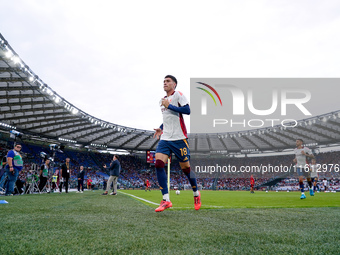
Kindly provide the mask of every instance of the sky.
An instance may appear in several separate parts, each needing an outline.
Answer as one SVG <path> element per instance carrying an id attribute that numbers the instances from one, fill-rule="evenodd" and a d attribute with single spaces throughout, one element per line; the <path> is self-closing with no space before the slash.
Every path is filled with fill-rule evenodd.
<path id="1" fill-rule="evenodd" d="M 61 96 L 80 109 L 100 119 L 125 126 L 149 130 L 159 127 L 162 122 L 159 100 L 164 96 L 163 81 L 165 75 L 172 74 L 178 79 L 178 89 L 190 100 L 190 78 L 269 77 L 339 77 L 340 63 L 340 1 L 261 1 L 166 1 L 60 0 L 20 0 L 12 1 L 0 0 L 0 32 L 27 65 L 47 84 Z M 189 117 L 185 118 L 190 131 Z"/>

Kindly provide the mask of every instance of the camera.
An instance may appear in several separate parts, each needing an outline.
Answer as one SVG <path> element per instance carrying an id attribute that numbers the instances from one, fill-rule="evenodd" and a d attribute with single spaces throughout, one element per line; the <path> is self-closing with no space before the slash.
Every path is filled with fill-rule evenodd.
<path id="1" fill-rule="evenodd" d="M 47 154 L 44 152 L 40 152 L 40 157 L 44 159 L 46 158 Z"/>
<path id="2" fill-rule="evenodd" d="M 22 138 L 23 134 L 15 130 L 10 130 L 10 138 L 15 138 L 13 139 L 17 138 L 15 137 Z"/>
<path id="3" fill-rule="evenodd" d="M 57 151 L 61 153 L 63 153 L 63 151 L 62 151 L 65 147 L 64 145 L 60 145 L 60 146 L 57 144 L 50 144 L 49 146 L 51 151 Z"/>

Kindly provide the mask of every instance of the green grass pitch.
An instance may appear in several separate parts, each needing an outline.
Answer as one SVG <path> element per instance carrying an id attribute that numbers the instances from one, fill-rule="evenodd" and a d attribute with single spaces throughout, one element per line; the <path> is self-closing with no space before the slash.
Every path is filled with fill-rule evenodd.
<path id="1" fill-rule="evenodd" d="M 160 213 L 153 212 L 161 200 L 161 191 L 130 190 L 121 192 L 116 196 L 101 196 L 101 191 L 86 191 L 82 193 L 29 195 L 9 197 L 0 197 L 0 201 L 6 199 L 10 204 L 0 204 L 0 254 L 340 254 L 340 193 L 317 193 L 313 198 L 306 193 L 307 199 L 301 201 L 299 192 L 257 192 L 253 194 L 242 191 L 202 191 L 202 208 L 198 211 L 194 211 L 192 191 L 181 191 L 180 196 L 171 191 L 170 197 L 174 207 Z"/>

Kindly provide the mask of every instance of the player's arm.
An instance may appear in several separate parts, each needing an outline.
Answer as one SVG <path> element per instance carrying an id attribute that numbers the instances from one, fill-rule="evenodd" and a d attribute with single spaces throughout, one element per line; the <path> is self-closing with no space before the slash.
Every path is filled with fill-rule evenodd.
<path id="1" fill-rule="evenodd" d="M 155 130 L 155 132 L 153 138 L 157 137 L 155 138 L 159 139 L 163 131 L 163 124 L 160 124 L 162 125 L 158 128 L 153 130 Z"/>
<path id="2" fill-rule="evenodd" d="M 312 153 L 310 154 L 307 153 L 306 156 L 312 159 L 315 158 L 313 154 Z"/>
<path id="3" fill-rule="evenodd" d="M 178 107 L 173 105 L 169 104 L 167 108 L 178 113 L 190 115 L 190 108 L 188 104 L 187 104 L 183 106 Z"/>
<path id="4" fill-rule="evenodd" d="M 314 158 L 314 155 L 311 153 L 307 153 L 311 151 L 306 152 L 302 151 L 301 154 L 312 159 Z"/>
<path id="5" fill-rule="evenodd" d="M 163 98 L 162 101 L 162 105 L 167 108 L 178 113 L 185 114 L 189 115 L 190 113 L 190 109 L 189 104 L 186 103 L 184 106 L 177 106 L 179 107 L 170 104 L 170 103 L 167 99 Z"/>

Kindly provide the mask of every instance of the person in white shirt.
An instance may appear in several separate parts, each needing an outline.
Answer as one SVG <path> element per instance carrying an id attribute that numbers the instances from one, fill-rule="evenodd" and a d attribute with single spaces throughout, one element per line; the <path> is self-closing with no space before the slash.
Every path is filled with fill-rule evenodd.
<path id="1" fill-rule="evenodd" d="M 328 187 L 328 182 L 326 178 L 324 178 L 323 183 L 325 193 L 326 192 Z"/>
<path id="2" fill-rule="evenodd" d="M 156 158 L 155 167 L 158 181 L 163 197 L 159 207 L 154 211 L 161 212 L 168 208 L 172 208 L 172 204 L 169 198 L 169 194 L 166 175 L 164 167 L 171 153 L 174 153 L 179 161 L 180 166 L 192 186 L 194 198 L 194 204 L 195 210 L 199 210 L 201 206 L 201 195 L 197 188 L 197 182 L 195 174 L 190 167 L 190 153 L 186 128 L 184 123 L 183 114 L 190 114 L 190 110 L 189 103 L 185 96 L 180 92 L 175 90 L 177 86 L 177 79 L 171 75 L 167 75 L 164 79 L 163 86 L 166 96 L 160 100 L 159 106 L 160 105 L 163 118 L 163 122 L 161 126 L 155 130 L 154 137 L 161 138 L 157 146 L 155 158 Z"/>
<path id="3" fill-rule="evenodd" d="M 299 184 L 301 192 L 301 196 L 300 199 L 305 199 L 306 197 L 304 193 L 304 186 L 303 182 L 305 175 L 307 178 L 307 180 L 310 187 L 310 195 L 314 196 L 314 193 L 312 189 L 312 184 L 311 179 L 309 175 L 309 167 L 308 163 L 307 158 L 314 158 L 314 155 L 313 155 L 311 150 L 303 145 L 303 140 L 301 139 L 297 139 L 296 142 L 296 147 L 294 151 L 295 157 L 293 161 L 296 165 L 295 167 L 299 177 Z"/>

